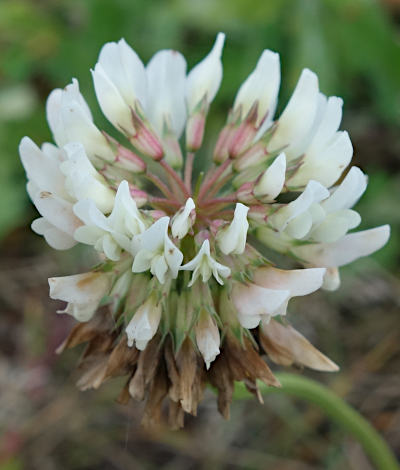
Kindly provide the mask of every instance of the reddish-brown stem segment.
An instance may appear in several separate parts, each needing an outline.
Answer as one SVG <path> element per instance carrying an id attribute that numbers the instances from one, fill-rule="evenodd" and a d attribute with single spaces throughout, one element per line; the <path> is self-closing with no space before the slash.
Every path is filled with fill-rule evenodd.
<path id="1" fill-rule="evenodd" d="M 179 176 L 165 160 L 160 160 L 159 162 L 165 171 L 177 184 L 182 193 L 185 198 L 188 198 L 190 195 L 183 181 Z"/>
<path id="2" fill-rule="evenodd" d="M 207 178 L 206 179 L 201 188 L 199 193 L 198 200 L 200 201 L 204 196 L 207 192 L 213 185 L 223 174 L 224 172 L 229 166 L 233 162 L 229 159 L 224 162 Z"/>
<path id="3" fill-rule="evenodd" d="M 144 175 L 149 180 L 163 193 L 166 198 L 172 200 L 176 200 L 175 196 L 170 190 L 166 184 L 157 176 L 152 173 L 148 172 Z"/>
<path id="4" fill-rule="evenodd" d="M 184 178 L 184 182 L 187 189 L 190 194 L 192 193 L 192 174 L 193 170 L 194 154 L 193 152 L 189 152 L 187 155 L 185 165 Z"/>

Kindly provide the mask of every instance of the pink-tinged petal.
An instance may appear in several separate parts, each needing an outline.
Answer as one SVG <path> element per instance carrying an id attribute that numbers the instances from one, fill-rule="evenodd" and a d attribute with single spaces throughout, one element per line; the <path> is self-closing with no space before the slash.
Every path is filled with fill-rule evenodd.
<path id="1" fill-rule="evenodd" d="M 309 264 L 328 268 L 335 267 L 339 267 L 348 264 L 361 257 L 370 255 L 384 246 L 388 241 L 390 234 L 390 229 L 389 225 L 385 225 L 379 227 L 346 235 L 341 239 L 332 243 L 324 243 L 304 245 L 292 248 L 292 253 Z"/>
<path id="2" fill-rule="evenodd" d="M 325 272 L 325 268 L 317 268 L 290 270 L 284 270 L 271 267 L 263 267 L 255 270 L 253 281 L 259 286 L 271 289 L 288 290 L 290 293 L 290 297 L 307 295 L 319 289 L 322 285 Z"/>

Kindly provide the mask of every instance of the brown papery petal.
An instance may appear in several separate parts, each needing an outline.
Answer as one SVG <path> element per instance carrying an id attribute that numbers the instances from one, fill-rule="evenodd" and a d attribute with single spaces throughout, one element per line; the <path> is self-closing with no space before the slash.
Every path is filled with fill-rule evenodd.
<path id="1" fill-rule="evenodd" d="M 140 401 L 144 399 L 145 393 L 147 387 L 153 379 L 157 369 L 160 355 L 160 339 L 157 334 L 147 345 L 145 349 L 140 353 L 136 371 L 129 385 L 129 392 L 132 397 L 133 398 Z"/>
<path id="2" fill-rule="evenodd" d="M 284 325 L 272 319 L 270 323 L 260 328 L 259 335 L 261 345 L 271 359 L 275 363 L 286 366 L 294 363 L 308 367 L 320 371 L 338 371 L 339 367 L 332 361 L 318 350 L 301 334 L 290 325 Z"/>

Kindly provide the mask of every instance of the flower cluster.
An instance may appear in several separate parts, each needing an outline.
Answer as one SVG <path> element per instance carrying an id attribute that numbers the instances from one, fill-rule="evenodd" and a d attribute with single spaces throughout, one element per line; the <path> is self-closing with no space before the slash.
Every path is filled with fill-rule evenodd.
<path id="1" fill-rule="evenodd" d="M 348 234 L 360 223 L 360 215 L 351 208 L 366 190 L 367 178 L 358 167 L 348 168 L 353 152 L 348 133 L 339 129 L 342 113 L 342 99 L 321 94 L 316 74 L 305 68 L 284 111 L 275 118 L 280 82 L 279 54 L 265 49 L 254 70 L 240 87 L 211 157 L 195 166 L 205 169 L 196 176 L 193 169 L 196 152 L 202 145 L 207 114 L 222 80 L 221 56 L 225 37 L 221 32 L 209 54 L 187 74 L 185 57 L 171 49 L 157 52 L 146 66 L 124 40 L 104 44 L 92 73 L 96 95 L 103 114 L 121 135 L 119 140 L 96 127 L 76 79 L 64 89 L 54 89 L 47 100 L 47 117 L 55 143 L 38 146 L 26 136 L 20 143 L 20 156 L 28 177 L 27 191 L 41 216 L 31 226 L 55 249 L 69 249 L 77 243 L 90 244 L 99 254 L 100 262 L 91 272 L 49 279 L 51 298 L 68 302 L 63 311 L 79 321 L 59 350 L 85 342 L 89 343 L 80 362 L 79 388 L 96 388 L 108 378 L 123 374 L 129 378 L 119 400 L 147 399 L 143 423 L 150 424 L 160 420 L 163 400 L 169 401 L 169 425 L 182 427 L 184 412 L 195 414 L 207 381 L 219 390 L 218 405 L 223 416 L 228 417 L 234 381 L 242 381 L 258 397 L 257 379 L 276 387 L 280 385 L 261 356 L 265 353 L 273 362 L 285 365 L 296 364 L 327 371 L 337 370 L 337 366 L 308 342 L 285 318 L 290 298 L 307 295 L 322 287 L 335 290 L 340 282 L 338 268 L 382 247 L 389 238 L 388 226 Z M 262 245 L 283 255 L 294 269 L 281 269 L 266 259 Z"/>

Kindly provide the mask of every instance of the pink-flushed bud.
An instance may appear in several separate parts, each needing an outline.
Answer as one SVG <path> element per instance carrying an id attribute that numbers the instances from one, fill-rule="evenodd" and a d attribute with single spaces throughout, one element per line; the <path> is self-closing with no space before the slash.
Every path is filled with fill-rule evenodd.
<path id="1" fill-rule="evenodd" d="M 172 132 L 168 132 L 164 134 L 163 141 L 163 145 L 165 154 L 164 157 L 168 164 L 174 169 L 179 170 L 182 166 L 183 162 L 183 158 L 181 148 L 179 142 L 176 137 Z"/>
<path id="2" fill-rule="evenodd" d="M 220 338 L 218 326 L 209 313 L 204 308 L 200 312 L 199 318 L 195 328 L 196 342 L 201 354 L 202 354 L 207 370 L 210 368 L 210 365 L 215 359 L 220 352 L 219 348 L 220 344 Z"/>
<path id="3" fill-rule="evenodd" d="M 237 197 L 240 202 L 249 204 L 253 204 L 257 202 L 257 200 L 254 196 L 253 189 L 254 191 L 254 182 L 247 182 L 243 184 L 242 184 L 236 193 Z"/>
<path id="4" fill-rule="evenodd" d="M 162 218 L 163 217 L 167 216 L 167 215 L 164 211 L 160 210 L 150 210 L 146 212 L 149 215 L 156 221 Z"/>
<path id="5" fill-rule="evenodd" d="M 134 173 L 143 173 L 146 169 L 146 165 L 144 161 L 136 154 L 130 150 L 121 145 L 117 145 L 117 154 L 115 164 L 117 166 L 128 170 Z"/>
<path id="6" fill-rule="evenodd" d="M 252 205 L 249 210 L 248 214 L 248 218 L 255 222 L 260 223 L 258 224 L 264 225 L 267 221 L 268 217 L 268 213 L 266 210 L 265 206 L 260 204 L 261 205 Z"/>
<path id="7" fill-rule="evenodd" d="M 231 146 L 232 140 L 235 134 L 236 130 L 236 126 L 232 123 L 228 123 L 221 131 L 218 138 L 214 151 L 213 158 L 214 162 L 218 163 L 222 163 L 229 158 L 229 150 Z"/>
<path id="8" fill-rule="evenodd" d="M 150 124 L 142 119 L 136 111 L 132 110 L 132 119 L 135 130 L 135 134 L 130 138 L 131 144 L 135 147 L 141 152 L 146 155 L 155 160 L 161 160 L 164 155 L 164 151 L 162 146 L 159 140 L 151 128 Z"/>
<path id="9" fill-rule="evenodd" d="M 205 125 L 206 117 L 206 113 L 201 112 L 197 112 L 189 117 L 186 126 L 186 147 L 189 152 L 194 152 L 198 150 L 201 146 L 203 141 Z"/>
<path id="10" fill-rule="evenodd" d="M 126 169 L 135 173 L 141 173 L 145 171 L 146 165 L 144 161 L 135 153 L 122 145 L 115 139 L 106 132 L 102 130 L 102 133 L 110 147 L 110 150 L 114 153 L 115 157 L 114 163 L 116 167 Z"/>
<path id="11" fill-rule="evenodd" d="M 268 159 L 268 152 L 267 147 L 265 143 L 261 141 L 259 141 L 246 150 L 239 158 L 235 159 L 234 166 L 235 171 L 242 171 L 250 167 L 258 164 L 263 162 Z"/>
<path id="12" fill-rule="evenodd" d="M 148 193 L 138 188 L 131 184 L 129 184 L 129 188 L 131 197 L 133 198 L 137 206 L 140 207 L 144 206 L 148 201 L 149 197 Z"/>
<path id="13" fill-rule="evenodd" d="M 229 156 L 232 158 L 236 158 L 248 149 L 255 137 L 257 130 L 254 125 L 249 121 L 244 121 L 239 127 L 234 134 L 231 140 L 229 150 Z"/>

